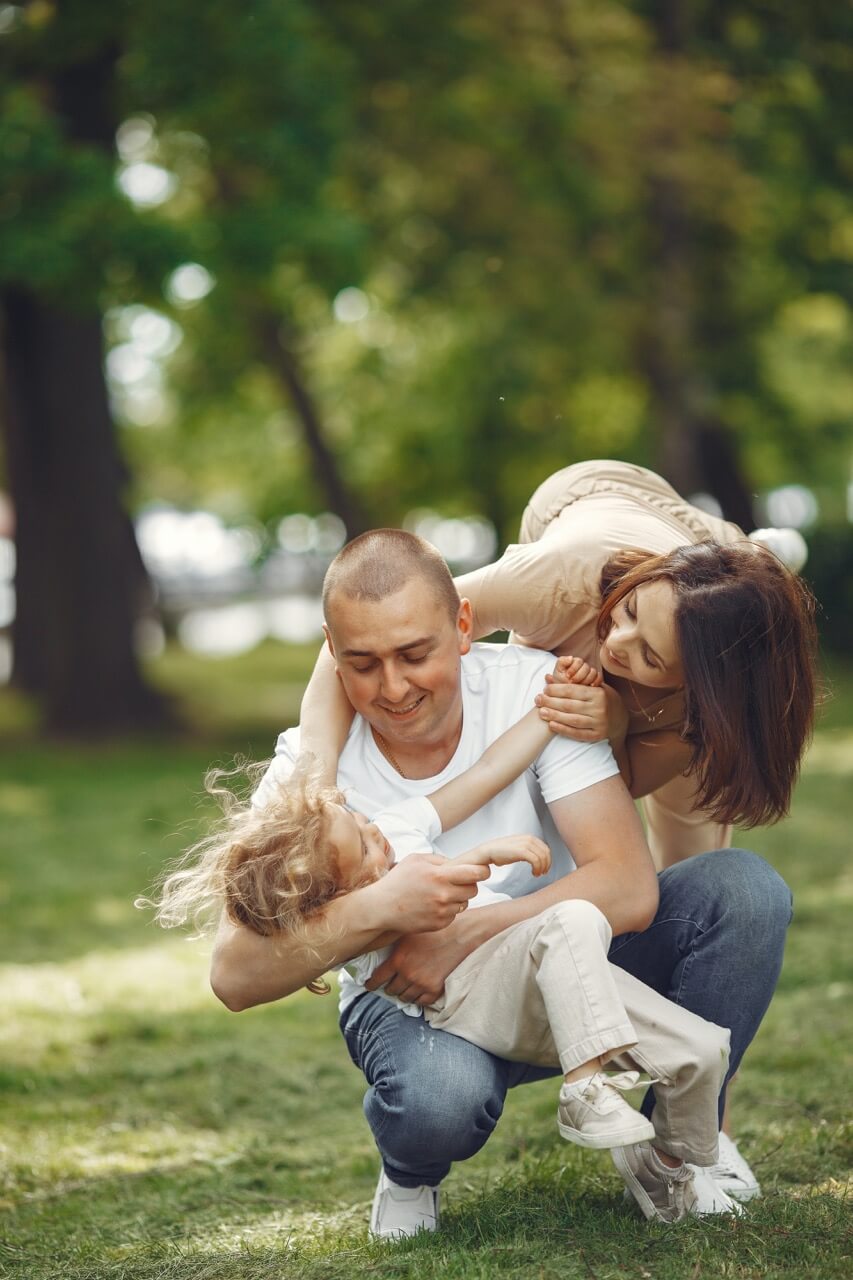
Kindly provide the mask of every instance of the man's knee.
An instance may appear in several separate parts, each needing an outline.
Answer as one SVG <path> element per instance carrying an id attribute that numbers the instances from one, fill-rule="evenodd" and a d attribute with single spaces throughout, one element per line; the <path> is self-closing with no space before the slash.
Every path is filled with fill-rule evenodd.
<path id="1" fill-rule="evenodd" d="M 434 1031 L 425 1026 L 422 1061 L 409 1062 L 405 1071 L 375 1083 L 365 1096 L 364 1111 L 385 1160 L 404 1167 L 466 1159 L 477 1152 L 491 1134 L 502 1112 L 506 1089 L 500 1060 L 446 1032 Z M 444 1050 L 452 1042 L 450 1060 Z"/>

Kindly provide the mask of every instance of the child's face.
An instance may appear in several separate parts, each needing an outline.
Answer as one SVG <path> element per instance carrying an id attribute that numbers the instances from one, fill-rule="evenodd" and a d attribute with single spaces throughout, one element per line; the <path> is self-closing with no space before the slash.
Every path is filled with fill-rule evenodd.
<path id="1" fill-rule="evenodd" d="M 329 818 L 327 830 L 328 838 L 337 853 L 341 889 L 348 890 L 374 881 L 388 872 L 395 863 L 394 851 L 377 826 L 360 813 L 352 811 L 339 804 L 329 804 Z"/>

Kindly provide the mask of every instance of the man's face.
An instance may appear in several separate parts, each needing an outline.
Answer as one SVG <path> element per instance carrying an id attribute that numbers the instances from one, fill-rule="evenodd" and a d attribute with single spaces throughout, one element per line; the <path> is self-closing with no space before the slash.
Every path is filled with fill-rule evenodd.
<path id="1" fill-rule="evenodd" d="M 378 602 L 353 600 L 337 592 L 329 603 L 326 634 L 344 688 L 355 709 L 391 744 L 405 746 L 417 743 L 437 745 L 457 732 L 461 721 L 460 656 L 470 649 L 472 624 L 470 604 L 464 600 L 454 621 L 430 584 L 413 578 L 399 591 Z"/>

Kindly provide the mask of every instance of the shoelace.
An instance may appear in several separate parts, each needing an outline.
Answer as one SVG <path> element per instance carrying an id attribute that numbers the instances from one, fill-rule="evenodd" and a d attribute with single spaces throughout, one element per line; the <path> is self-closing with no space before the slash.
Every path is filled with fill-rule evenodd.
<path id="1" fill-rule="evenodd" d="M 614 1088 L 625 1093 L 636 1087 L 639 1082 L 640 1076 L 639 1071 L 625 1071 L 617 1074 L 608 1076 L 598 1071 L 592 1075 L 581 1093 L 581 1097 L 590 1104 L 603 1103 L 610 1104 L 605 1109 L 611 1109 L 617 1104 L 617 1100 L 608 1094 L 607 1087 Z"/>

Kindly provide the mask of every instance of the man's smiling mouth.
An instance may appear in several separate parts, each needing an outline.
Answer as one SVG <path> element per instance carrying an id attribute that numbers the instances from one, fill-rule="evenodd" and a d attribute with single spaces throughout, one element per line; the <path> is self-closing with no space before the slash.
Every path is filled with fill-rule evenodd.
<path id="1" fill-rule="evenodd" d="M 420 706 L 427 694 L 423 694 L 405 706 L 400 708 L 392 708 L 382 704 L 381 709 L 393 717 L 403 717 L 410 714 Z"/>

